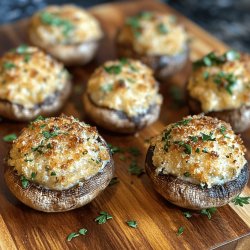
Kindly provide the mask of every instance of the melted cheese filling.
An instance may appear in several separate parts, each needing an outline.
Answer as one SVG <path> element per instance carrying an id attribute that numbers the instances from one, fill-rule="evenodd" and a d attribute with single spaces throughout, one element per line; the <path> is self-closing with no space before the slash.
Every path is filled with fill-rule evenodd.
<path id="1" fill-rule="evenodd" d="M 168 55 L 173 56 L 181 53 L 186 46 L 187 40 L 187 35 L 184 29 L 181 25 L 177 24 L 174 16 L 166 15 L 158 13 L 152 12 L 146 12 L 146 15 L 144 14 L 132 17 L 127 19 L 125 25 L 121 30 L 118 37 L 118 41 L 123 44 L 130 44 L 136 52 L 140 54 L 153 55 Z"/>
<path id="2" fill-rule="evenodd" d="M 102 36 L 102 32 L 99 24 L 97 20 L 85 10 L 71 5 L 65 5 L 60 7 L 56 6 L 51 6 L 37 13 L 32 17 L 30 25 L 31 31 L 35 33 L 41 40 L 49 44 L 79 44 L 95 40 L 99 40 Z"/>
<path id="3" fill-rule="evenodd" d="M 125 112 L 130 117 L 131 117 L 146 113 L 151 105 L 160 105 L 162 102 L 162 97 L 158 93 L 158 85 L 153 76 L 152 72 L 149 68 L 138 61 L 132 60 L 125 60 L 125 62 L 121 61 L 111 61 L 106 63 L 97 69 L 88 81 L 87 92 L 93 102 L 99 106 Z"/>
<path id="4" fill-rule="evenodd" d="M 100 172 L 110 159 L 110 156 L 107 147 L 100 140 L 96 129 L 71 117 L 60 117 L 58 118 L 49 118 L 37 121 L 31 123 L 29 127 L 24 129 L 19 137 L 14 141 L 13 146 L 10 152 L 10 157 L 8 161 L 9 166 L 13 166 L 20 176 L 24 176 L 28 180 L 32 181 L 46 188 L 54 190 L 63 190 L 68 189 L 78 184 L 80 185 L 83 181 L 88 179 Z"/>
<path id="5" fill-rule="evenodd" d="M 24 47 L 19 46 L 15 51 L 6 53 L 0 60 L 0 99 L 24 106 L 26 108 L 33 108 L 34 105 L 42 103 L 47 98 L 54 95 L 56 91 L 61 91 L 69 81 L 69 75 L 62 65 L 35 47 Z M 20 48 L 23 48 L 22 53 L 18 53 Z"/>
<path id="6" fill-rule="evenodd" d="M 201 107 L 203 112 L 217 111 L 233 109 L 237 109 L 244 105 L 250 105 L 250 66 L 249 59 L 241 58 L 243 59 L 230 62 L 228 61 L 223 64 L 209 67 L 201 67 L 193 71 L 192 75 L 188 83 L 188 89 L 190 96 L 197 100 L 201 103 Z M 216 83 L 216 79 L 219 74 L 230 75 L 231 73 L 235 80 L 231 87 L 231 93 L 227 89 L 228 83 L 223 79 L 224 83 L 220 84 Z"/>
<path id="7" fill-rule="evenodd" d="M 226 123 L 210 117 L 202 116 L 185 117 L 180 123 L 171 124 L 167 126 L 161 134 L 153 139 L 151 145 L 155 147 L 152 160 L 158 174 L 171 174 L 181 179 L 197 184 L 205 185 L 209 188 L 215 185 L 221 185 L 236 178 L 240 173 L 242 169 L 247 162 L 244 156 L 246 150 L 239 136 L 234 134 L 230 126 Z"/>

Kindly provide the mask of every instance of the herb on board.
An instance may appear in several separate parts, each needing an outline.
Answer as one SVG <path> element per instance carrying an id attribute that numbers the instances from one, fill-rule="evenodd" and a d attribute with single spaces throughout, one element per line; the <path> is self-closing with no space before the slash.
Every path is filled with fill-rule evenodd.
<path id="1" fill-rule="evenodd" d="M 80 228 L 78 232 L 74 232 L 70 233 L 67 237 L 67 241 L 71 241 L 72 239 L 77 237 L 81 235 L 86 235 L 87 233 L 87 229 L 83 228 L 81 230 Z"/>
<path id="2" fill-rule="evenodd" d="M 16 134 L 12 133 L 13 134 L 9 134 L 3 137 L 3 141 L 7 142 L 11 142 L 16 139 L 17 139 L 17 138 Z"/>
<path id="3" fill-rule="evenodd" d="M 102 211 L 98 214 L 101 214 L 94 220 L 99 224 L 103 224 L 107 222 L 107 220 L 114 218 L 111 216 L 111 215 L 104 211 Z"/>
<path id="4" fill-rule="evenodd" d="M 214 207 L 211 208 L 203 209 L 202 209 L 200 213 L 203 215 L 205 215 L 209 218 L 207 219 L 211 219 L 213 214 L 218 210 Z"/>
<path id="5" fill-rule="evenodd" d="M 131 175 L 135 175 L 139 177 L 140 176 L 143 174 L 144 174 L 144 170 L 138 166 L 136 161 L 134 160 L 133 159 L 129 167 L 128 171 L 129 171 Z"/>
<path id="6" fill-rule="evenodd" d="M 238 194 L 231 202 L 235 204 L 233 205 L 238 205 L 242 207 L 247 204 L 250 204 L 250 196 L 248 197 L 240 197 Z"/>
<path id="7" fill-rule="evenodd" d="M 120 147 L 112 145 L 113 144 L 108 144 L 108 146 L 110 150 L 112 155 L 115 155 L 113 154 L 118 153 L 123 152 L 123 151 Z"/>
<path id="8" fill-rule="evenodd" d="M 132 220 L 126 222 L 128 226 L 133 228 L 137 228 L 137 224 L 138 225 L 136 221 Z"/>
<path id="9" fill-rule="evenodd" d="M 177 235 L 178 236 L 182 235 L 184 231 L 184 226 L 183 228 L 182 226 L 178 228 Z"/>
<path id="10" fill-rule="evenodd" d="M 114 185 L 115 184 L 119 183 L 119 181 L 118 177 L 113 177 L 110 182 L 109 185 L 110 186 Z"/>
<path id="11" fill-rule="evenodd" d="M 192 213 L 188 211 L 184 211 L 183 214 L 187 219 L 191 218 L 192 217 Z"/>
<path id="12" fill-rule="evenodd" d="M 134 156 L 135 157 L 142 155 L 141 154 L 140 150 L 136 147 L 130 147 L 128 150 L 130 154 Z"/>

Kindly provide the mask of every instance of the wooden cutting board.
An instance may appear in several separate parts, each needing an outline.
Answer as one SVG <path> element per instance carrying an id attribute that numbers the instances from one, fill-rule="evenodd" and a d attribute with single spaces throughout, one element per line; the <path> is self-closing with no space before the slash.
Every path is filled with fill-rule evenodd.
<path id="1" fill-rule="evenodd" d="M 11 143 L 5 143 L 1 138 L 0 143 L 1 172 L 0 179 L 0 249 L 209 249 L 224 245 L 223 249 L 250 249 L 250 237 L 244 237 L 250 234 L 250 204 L 242 208 L 232 204 L 219 208 L 210 221 L 206 216 L 197 214 L 188 220 L 183 215 L 181 209 L 169 203 L 158 195 L 153 189 L 147 175 L 139 177 L 131 175 L 128 171 L 132 156 L 126 155 L 126 161 L 121 160 L 119 154 L 114 155 L 116 169 L 115 174 L 121 181 L 117 184 L 109 187 L 98 197 L 92 203 L 73 211 L 62 213 L 47 214 L 33 210 L 17 201 L 9 192 L 4 182 L 3 176 L 4 166 L 3 161 L 7 156 Z M 188 20 L 165 5 L 152 1 L 140 1 L 123 3 L 102 5 L 92 8 L 91 12 L 95 14 L 101 22 L 106 35 L 95 61 L 88 66 L 72 68 L 70 70 L 74 77 L 74 92 L 62 112 L 86 120 L 82 110 L 81 98 L 87 79 L 96 67 L 106 60 L 115 58 L 115 52 L 113 40 L 117 30 L 124 20 L 125 16 L 133 14 L 141 10 L 158 10 L 175 14 L 186 27 L 190 35 L 191 44 L 191 60 L 195 59 L 212 50 L 226 51 L 226 46 Z M 161 85 L 161 92 L 165 97 L 159 121 L 134 136 L 123 136 L 100 130 L 107 142 L 126 149 L 132 146 L 140 149 L 141 155 L 137 157 L 138 165 L 144 168 L 144 159 L 148 145 L 144 140 L 159 133 L 166 124 L 180 119 L 189 112 L 185 106 L 179 107 L 171 94 L 174 85 L 183 88 L 191 68 L 190 62 L 181 73 L 177 74 Z M 27 19 L 19 22 L 0 27 L 0 54 L 22 43 L 28 43 L 26 33 Z M 17 133 L 28 124 L 11 122 L 2 120 L 0 124 L 0 138 L 9 133 Z M 94 220 L 100 211 L 106 211 L 112 215 L 113 219 L 102 225 L 98 225 Z M 81 228 L 88 228 L 88 234 L 74 239 L 70 243 L 66 241 L 67 235 Z M 243 139 L 248 148 L 247 158 L 250 159 L 250 130 L 242 135 Z M 135 220 L 139 223 L 137 230 L 126 226 L 126 220 Z M 175 234 L 182 225 L 186 229 L 180 237 Z M 242 194 L 250 196 L 250 182 Z"/>

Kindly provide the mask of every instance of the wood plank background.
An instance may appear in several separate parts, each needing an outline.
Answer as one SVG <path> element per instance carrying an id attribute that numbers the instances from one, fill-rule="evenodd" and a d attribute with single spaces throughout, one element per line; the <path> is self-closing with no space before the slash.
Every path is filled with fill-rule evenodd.
<path id="1" fill-rule="evenodd" d="M 244 237 L 250 234 L 250 206 L 237 207 L 232 204 L 220 208 L 210 221 L 207 217 L 196 214 L 188 221 L 182 214 L 183 210 L 167 202 L 154 191 L 147 176 L 143 175 L 139 178 L 129 174 L 128 169 L 131 159 L 124 161 L 120 160 L 118 153 L 114 156 L 116 169 L 115 174 L 121 181 L 117 184 L 109 187 L 91 203 L 82 208 L 64 213 L 47 214 L 30 209 L 15 199 L 8 190 L 3 180 L 4 162 L 10 148 L 11 143 L 4 143 L 1 139 L 0 144 L 1 171 L 0 180 L 0 249 L 7 249 L 209 249 L 221 246 L 225 249 L 249 249 L 249 237 Z M 191 59 L 196 59 L 212 50 L 225 51 L 227 47 L 175 11 L 164 5 L 153 1 L 133 2 L 102 5 L 92 8 L 91 12 L 100 20 L 106 36 L 102 43 L 97 57 L 89 66 L 69 68 L 74 77 L 74 90 L 70 99 L 62 111 L 67 114 L 71 114 L 83 120 L 88 121 L 82 110 L 82 94 L 89 76 L 97 66 L 106 60 L 116 58 L 113 40 L 118 27 L 122 25 L 125 16 L 136 13 L 141 10 L 158 10 L 175 14 L 186 27 L 190 35 Z M 166 124 L 180 119 L 189 112 L 186 107 L 176 108 L 170 94 L 171 86 L 183 87 L 192 68 L 189 62 L 184 69 L 161 85 L 161 92 L 165 98 L 160 118 L 156 123 L 133 136 L 123 136 L 98 129 L 108 143 L 125 148 L 132 146 L 138 147 L 142 153 L 138 158 L 138 164 L 143 168 L 145 156 L 148 145 L 144 140 L 159 133 Z M 22 43 L 28 43 L 26 30 L 27 26 L 27 19 L 17 23 L 0 27 L 0 54 Z M 9 133 L 18 133 L 26 124 L 1 120 L 0 125 L 0 138 Z M 108 211 L 114 218 L 103 225 L 98 225 L 94 221 L 100 211 Z M 70 242 L 66 241 L 66 235 L 81 228 L 88 228 L 88 234 L 74 239 Z M 248 148 L 247 156 L 250 160 L 250 130 L 242 134 L 243 139 Z M 139 223 L 137 230 L 126 226 L 126 220 L 135 220 Z M 177 237 L 176 232 L 181 225 L 185 228 L 183 235 Z M 244 195 L 250 195 L 250 184 L 244 189 Z"/>

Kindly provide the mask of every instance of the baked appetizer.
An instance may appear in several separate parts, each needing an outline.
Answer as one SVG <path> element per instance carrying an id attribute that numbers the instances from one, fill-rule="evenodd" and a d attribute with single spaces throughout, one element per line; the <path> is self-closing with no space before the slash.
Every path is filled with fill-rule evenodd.
<path id="1" fill-rule="evenodd" d="M 162 102 L 162 98 L 158 91 L 158 84 L 154 78 L 150 68 L 138 61 L 123 58 L 123 59 L 115 61 L 108 61 L 102 66 L 96 69 L 88 81 L 86 92 L 84 93 L 83 100 L 85 110 L 88 116 L 98 125 L 111 131 L 123 133 L 133 133 L 157 120 L 159 116 L 160 108 Z"/>
<path id="2" fill-rule="evenodd" d="M 154 12 L 142 12 L 134 16 L 130 17 L 126 20 L 124 26 L 119 31 L 117 35 L 117 52 L 120 57 L 128 57 L 138 59 L 152 68 L 155 72 L 156 77 L 163 79 L 173 74 L 181 69 L 188 60 L 188 54 L 187 35 L 183 27 L 176 22 L 175 16 Z"/>
<path id="3" fill-rule="evenodd" d="M 230 50 L 221 55 L 216 54 L 212 52 L 194 63 L 193 72 L 187 86 L 189 107 L 191 112 L 195 114 L 202 112 L 210 116 L 214 116 L 230 123 L 235 132 L 241 132 L 250 127 L 250 56 L 241 54 L 232 50 Z"/>
<path id="4" fill-rule="evenodd" d="M 63 116 L 44 119 L 40 117 L 29 125 L 29 127 L 23 129 L 20 136 L 14 141 L 10 151 L 5 172 L 5 181 L 10 190 L 20 201 L 34 209 L 46 212 L 58 212 L 70 210 L 80 207 L 90 202 L 103 190 L 107 187 L 113 175 L 114 166 L 110 151 L 105 141 L 98 133 L 96 129 L 72 117 Z"/>
<path id="5" fill-rule="evenodd" d="M 235 135 L 229 124 L 216 118 L 199 115 L 197 116 L 189 116 L 178 122 L 170 124 L 163 130 L 161 134 L 152 139 L 146 158 L 146 171 L 153 183 L 154 188 L 164 197 L 172 203 L 184 208 L 195 209 L 202 209 L 222 206 L 228 203 L 239 194 L 247 183 L 249 174 L 248 165 L 244 155 L 246 150 L 239 135 Z"/>
<path id="6" fill-rule="evenodd" d="M 102 31 L 98 22 L 93 16 L 83 9 L 72 5 L 65 5 L 61 6 L 50 6 L 35 14 L 31 19 L 29 27 L 29 37 L 31 42 L 35 45 L 43 49 L 67 65 L 86 64 L 93 58 L 99 46 L 99 42 L 103 35 Z"/>
<path id="7" fill-rule="evenodd" d="M 40 115 L 51 115 L 60 109 L 70 94 L 71 86 L 71 82 L 69 74 L 62 65 L 37 48 L 33 47 L 29 47 L 25 45 L 22 45 L 0 57 L 0 115 L 9 119 L 22 121 L 31 120 Z"/>

